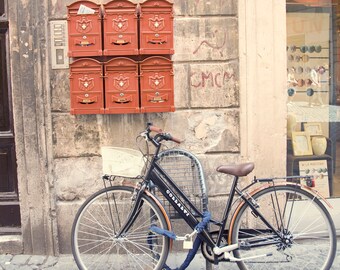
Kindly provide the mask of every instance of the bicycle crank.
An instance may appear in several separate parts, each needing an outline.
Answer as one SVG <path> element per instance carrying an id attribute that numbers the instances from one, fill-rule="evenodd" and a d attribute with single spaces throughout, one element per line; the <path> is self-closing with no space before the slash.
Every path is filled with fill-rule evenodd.
<path id="1" fill-rule="evenodd" d="M 216 256 L 214 253 L 213 248 L 209 246 L 206 242 L 203 242 L 201 245 L 201 251 L 206 260 L 207 260 L 212 263 L 215 263 L 223 261 L 228 261 L 224 258 L 224 254 L 222 252 L 220 255 Z M 221 243 L 223 245 L 227 245 L 228 230 L 223 231 L 223 235 Z M 215 241 L 216 240 L 218 236 L 219 231 L 214 231 L 210 233 Z"/>

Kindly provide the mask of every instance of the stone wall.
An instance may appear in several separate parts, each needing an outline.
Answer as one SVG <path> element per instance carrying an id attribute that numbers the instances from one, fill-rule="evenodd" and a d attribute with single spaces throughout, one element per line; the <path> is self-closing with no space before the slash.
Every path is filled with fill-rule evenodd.
<path id="1" fill-rule="evenodd" d="M 228 190 L 228 180 L 215 173 L 215 169 L 219 164 L 236 162 L 239 158 L 240 148 L 240 137 L 238 35 L 237 1 L 229 0 L 192 0 L 186 1 L 174 0 L 174 25 L 175 53 L 172 58 L 174 62 L 175 98 L 176 113 L 158 113 L 127 115 L 83 115 L 73 116 L 69 114 L 70 104 L 68 78 L 69 70 L 51 70 L 51 81 L 53 148 L 55 187 L 57 202 L 57 219 L 60 253 L 70 253 L 70 231 L 73 217 L 82 200 L 98 189 L 102 187 L 100 147 L 108 145 L 132 148 L 136 149 L 135 138 L 145 127 L 146 122 L 151 122 L 185 140 L 181 147 L 195 153 L 203 164 L 210 196 L 213 204 L 219 206 L 219 201 L 224 200 Z M 66 5 L 73 1 L 52 0 L 50 4 L 49 19 L 65 19 Z M 216 210 L 215 215 L 220 213 Z"/>
<path id="2" fill-rule="evenodd" d="M 70 233 L 72 221 L 81 202 L 92 193 L 102 187 L 100 147 L 107 145 L 135 148 L 135 137 L 149 121 L 185 140 L 181 147 L 194 152 L 203 164 L 209 192 L 209 202 L 215 218 L 219 217 L 231 180 L 221 176 L 214 171 L 219 164 L 250 160 L 255 162 L 257 177 L 285 175 L 286 143 L 286 30 L 285 26 L 286 0 L 251 1 L 243 0 L 174 0 L 175 18 L 175 52 L 173 56 L 175 76 L 175 100 L 176 112 L 126 115 L 70 115 L 69 70 L 51 70 L 49 41 L 50 43 L 49 20 L 66 20 L 67 6 L 74 0 L 18 0 L 8 1 L 9 31 L 9 59 L 16 147 L 22 228 L 20 247 L 26 254 L 54 254 L 70 252 Z"/>

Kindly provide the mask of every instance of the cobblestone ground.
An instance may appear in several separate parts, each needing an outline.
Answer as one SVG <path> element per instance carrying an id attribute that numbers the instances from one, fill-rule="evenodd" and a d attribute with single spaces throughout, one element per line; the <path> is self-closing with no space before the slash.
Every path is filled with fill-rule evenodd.
<path id="1" fill-rule="evenodd" d="M 73 259 L 72 255 L 63 255 L 59 257 L 46 256 L 28 255 L 16 255 L 4 254 L 0 256 L 0 270 L 53 270 L 76 270 L 78 269 Z M 201 254 L 198 254 L 190 265 L 186 270 L 203 270 L 207 269 L 212 270 L 237 270 L 238 268 L 235 263 L 222 263 L 216 266 L 213 265 L 207 268 L 204 258 Z M 181 265 L 185 258 L 186 254 L 184 253 L 178 253 L 169 255 L 168 264 L 171 268 L 175 268 Z M 340 249 L 338 246 L 338 252 L 333 265 L 332 270 L 340 270 Z M 274 265 L 271 269 L 275 269 Z M 304 269 L 302 265 L 300 269 Z"/>

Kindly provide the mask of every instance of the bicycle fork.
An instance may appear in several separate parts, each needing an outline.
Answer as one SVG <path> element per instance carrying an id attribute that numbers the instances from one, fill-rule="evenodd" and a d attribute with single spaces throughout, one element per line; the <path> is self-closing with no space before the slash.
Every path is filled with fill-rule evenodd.
<path id="1" fill-rule="evenodd" d="M 120 231 L 116 233 L 116 237 L 118 238 L 125 234 L 131 227 L 135 221 L 139 214 L 143 204 L 143 202 L 141 199 L 143 194 L 146 187 L 146 185 L 143 185 L 138 191 L 136 188 L 134 194 L 133 192 L 133 197 L 130 199 L 135 201 L 127 219 L 125 222 L 126 223 L 122 226 Z"/>

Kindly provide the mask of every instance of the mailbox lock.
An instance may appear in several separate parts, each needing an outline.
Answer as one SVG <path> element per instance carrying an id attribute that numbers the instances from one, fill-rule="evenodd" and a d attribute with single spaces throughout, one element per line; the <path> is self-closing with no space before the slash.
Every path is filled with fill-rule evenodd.
<path id="1" fill-rule="evenodd" d="M 157 33 L 155 35 L 155 37 L 159 38 L 157 37 L 161 36 Z"/>
<path id="2" fill-rule="evenodd" d="M 86 94 L 83 96 L 88 97 L 89 97 L 89 94 Z"/>
<path id="3" fill-rule="evenodd" d="M 155 94 L 156 96 L 160 96 L 158 95 L 161 93 L 157 92 Z"/>
<path id="4" fill-rule="evenodd" d="M 124 93 L 120 93 L 120 96 L 123 97 L 124 95 Z"/>
<path id="5" fill-rule="evenodd" d="M 84 34 L 83 39 L 87 39 L 87 35 L 86 37 Z"/>
<path id="6" fill-rule="evenodd" d="M 121 34 L 117 37 L 122 38 L 123 38 L 123 34 L 122 36 Z"/>

